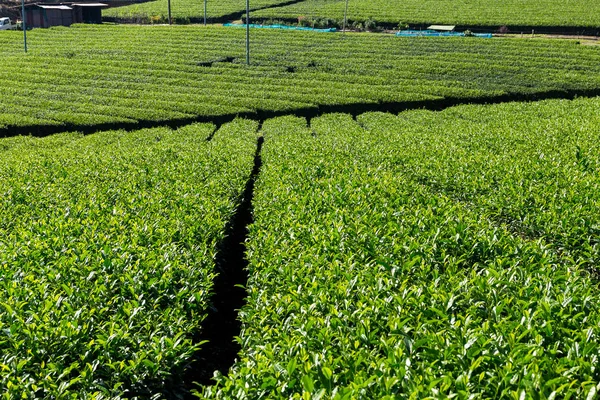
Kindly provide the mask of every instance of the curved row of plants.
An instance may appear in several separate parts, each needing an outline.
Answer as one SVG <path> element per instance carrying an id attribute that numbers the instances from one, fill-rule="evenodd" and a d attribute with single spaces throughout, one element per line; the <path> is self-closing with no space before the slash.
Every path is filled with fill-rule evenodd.
<path id="1" fill-rule="evenodd" d="M 323 106 L 347 106 L 386 103 L 407 104 L 444 99 L 486 99 L 504 95 L 529 96 L 555 91 L 583 92 L 600 89 L 600 56 L 595 48 L 564 41 L 490 40 L 439 38 L 404 39 L 385 36 L 323 34 L 302 32 L 280 32 L 276 35 L 260 30 L 252 32 L 252 66 L 245 66 L 244 31 L 219 27 L 183 27 L 78 26 L 34 31 L 28 36 L 30 53 L 23 57 L 19 32 L 4 32 L 0 39 L 5 61 L 0 82 L 3 88 L 3 100 L 0 106 L 0 128 L 5 134 L 15 127 L 81 126 L 142 121 L 167 121 L 200 117 L 207 119 L 260 111 L 290 113 L 300 110 L 317 110 Z"/>
<path id="2" fill-rule="evenodd" d="M 163 128 L 131 132 L 111 131 L 88 136 L 61 134 L 41 139 L 22 137 L 0 139 L 0 397 L 8 399 L 20 398 L 93 399 L 130 397 L 149 398 L 177 398 L 182 390 L 181 378 L 195 351 L 204 344 L 195 341 L 207 312 L 216 274 L 214 260 L 217 248 L 252 170 L 258 124 L 252 121 L 238 120 L 221 128 L 208 143 L 215 126 L 209 124 L 188 126 L 175 131 Z"/>
<path id="3" fill-rule="evenodd" d="M 201 0 L 170 0 L 171 8 L 171 15 L 175 23 L 186 23 L 203 21 L 204 15 L 204 6 L 206 2 L 206 13 L 208 22 L 230 20 L 245 14 L 246 6 L 245 1 L 235 0 L 209 0 L 205 1 Z M 168 9 L 169 5 L 167 0 L 156 0 L 111 8 L 103 11 L 103 19 L 120 22 L 151 23 L 168 23 Z M 284 0 L 250 0 L 251 10 L 280 5 L 289 2 Z"/>
<path id="4" fill-rule="evenodd" d="M 241 354 L 229 376 L 219 376 L 217 386 L 205 390 L 200 397 L 233 398 L 380 398 L 594 398 L 600 381 L 597 364 L 600 353 L 600 296 L 597 285 L 600 166 L 598 120 L 599 99 L 458 107 L 441 112 L 415 111 L 398 114 L 368 113 L 353 120 L 350 115 L 335 114 L 313 119 L 309 128 L 303 118 L 285 117 L 264 122 L 263 164 L 254 199 L 255 222 L 250 228 L 248 303 L 242 310 Z"/>
<path id="5" fill-rule="evenodd" d="M 556 0 L 511 0 L 500 2 L 492 2 L 484 0 L 464 0 L 459 2 L 447 0 L 353 0 L 348 3 L 348 17 L 351 28 L 372 30 L 382 27 L 402 29 L 410 25 L 446 24 L 466 26 L 505 27 L 532 27 L 560 29 L 565 27 L 593 32 L 600 30 L 599 5 L 583 0 L 576 0 L 568 2 Z M 251 17 L 258 20 L 285 21 L 297 23 L 300 25 L 322 27 L 342 27 L 346 6 L 346 0 L 314 0 L 292 1 L 270 0 L 250 0 Z M 102 12 L 105 19 L 111 21 L 145 23 L 166 23 L 168 19 L 168 4 L 166 0 L 153 1 L 112 8 Z M 207 3 L 207 16 L 210 21 L 224 21 L 245 16 L 245 2 L 228 0 L 217 2 L 210 0 Z M 171 0 L 172 16 L 176 23 L 202 22 L 204 15 L 204 1 Z"/>
<path id="6" fill-rule="evenodd" d="M 507 0 L 500 2 L 493 2 L 485 0 L 465 0 L 459 1 L 443 0 L 353 0 L 348 2 L 348 19 L 364 25 L 381 23 L 393 26 L 411 24 L 444 24 L 474 26 L 509 26 L 574 27 L 600 29 L 600 4 L 583 0 L 575 0 L 567 2 L 556 0 Z M 331 25 L 343 20 L 346 4 L 346 0 L 306 0 L 295 4 L 261 10 L 251 14 L 251 16 L 261 18 L 278 18 L 320 21 L 328 21 Z"/>

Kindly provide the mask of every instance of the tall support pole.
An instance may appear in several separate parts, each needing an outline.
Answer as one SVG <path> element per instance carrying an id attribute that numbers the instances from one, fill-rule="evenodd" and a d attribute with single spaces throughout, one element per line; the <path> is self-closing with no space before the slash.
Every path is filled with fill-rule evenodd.
<path id="1" fill-rule="evenodd" d="M 343 26 L 343 32 L 347 31 L 346 30 L 347 21 L 348 5 L 348 1 L 350 0 L 346 0 L 345 7 L 344 17 Z"/>
<path id="2" fill-rule="evenodd" d="M 207 0 L 204 0 L 204 26 L 208 25 L 207 24 Z"/>
<path id="3" fill-rule="evenodd" d="M 26 24 L 25 5 L 24 0 L 22 0 L 22 21 L 21 23 L 23 31 L 24 43 L 24 50 L 26 54 L 27 52 L 27 38 L 26 31 L 27 27 Z"/>
<path id="4" fill-rule="evenodd" d="M 168 21 L 169 25 L 172 25 L 172 21 L 171 8 L 171 0 L 168 0 Z"/>
<path id="5" fill-rule="evenodd" d="M 247 65 L 250 65 L 250 13 L 249 0 L 246 0 L 246 61 Z"/>

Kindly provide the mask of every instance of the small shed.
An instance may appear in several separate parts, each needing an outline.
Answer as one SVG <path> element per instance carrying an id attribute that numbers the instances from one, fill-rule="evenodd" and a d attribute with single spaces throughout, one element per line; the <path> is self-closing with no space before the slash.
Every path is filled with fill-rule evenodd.
<path id="1" fill-rule="evenodd" d="M 26 22 L 27 26 L 31 28 L 46 28 L 54 26 L 69 26 L 74 23 L 102 23 L 101 9 L 109 6 L 101 3 L 62 3 L 58 4 L 54 3 L 33 3 L 25 6 Z"/>
<path id="2" fill-rule="evenodd" d="M 47 28 L 53 26 L 69 26 L 74 22 L 73 15 L 73 8 L 66 5 L 35 4 L 25 5 L 26 21 L 27 26 L 31 28 Z"/>
<path id="3" fill-rule="evenodd" d="M 98 3 L 73 3 L 72 6 L 75 12 L 75 16 L 76 22 L 80 23 L 93 24 L 102 24 L 102 9 L 108 7 L 108 4 Z"/>

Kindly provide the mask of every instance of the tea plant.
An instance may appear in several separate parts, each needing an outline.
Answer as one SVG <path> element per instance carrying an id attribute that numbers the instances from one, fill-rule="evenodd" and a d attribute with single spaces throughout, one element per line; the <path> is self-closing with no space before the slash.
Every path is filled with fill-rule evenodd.
<path id="1" fill-rule="evenodd" d="M 0 397 L 5 398 L 101 398 L 177 396 L 181 389 L 181 376 L 196 349 L 205 344 L 191 340 L 200 330 L 208 307 L 215 273 L 213 260 L 217 247 L 252 169 L 257 123 L 239 120 L 221 128 L 210 142 L 205 141 L 215 128 L 211 125 L 193 125 L 174 131 L 164 128 L 132 132 L 114 131 L 87 136 L 64 134 L 43 139 L 21 138 L 0 140 L 0 384 Z"/>
<path id="2" fill-rule="evenodd" d="M 456 107 L 440 113 L 415 111 L 394 115 L 376 113 L 360 116 L 357 122 L 347 115 L 327 115 L 313 120 L 309 128 L 303 118 L 287 117 L 264 122 L 263 166 L 254 201 L 256 222 L 251 226 L 248 256 L 250 261 L 249 300 L 242 312 L 241 356 L 228 377 L 219 376 L 215 387 L 205 389 L 201 396 L 221 398 L 491 398 L 594 398 L 600 382 L 598 370 L 600 319 L 598 283 L 587 271 L 597 264 L 598 118 L 590 114 L 600 106 L 598 99 L 569 102 L 551 101 L 538 103 Z M 509 219 L 519 217 L 518 230 Z"/>

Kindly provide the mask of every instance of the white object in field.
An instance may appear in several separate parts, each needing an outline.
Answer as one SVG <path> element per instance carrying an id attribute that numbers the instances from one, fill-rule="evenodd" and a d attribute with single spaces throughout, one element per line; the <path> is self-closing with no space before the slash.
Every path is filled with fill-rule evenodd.
<path id="1" fill-rule="evenodd" d="M 9 30 L 16 29 L 16 25 L 12 24 L 10 19 L 7 17 L 1 17 L 0 20 L 0 30 Z"/>
<path id="2" fill-rule="evenodd" d="M 457 27 L 453 25 L 432 25 L 427 28 L 429 30 L 444 31 L 448 32 L 453 31 Z"/>

